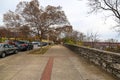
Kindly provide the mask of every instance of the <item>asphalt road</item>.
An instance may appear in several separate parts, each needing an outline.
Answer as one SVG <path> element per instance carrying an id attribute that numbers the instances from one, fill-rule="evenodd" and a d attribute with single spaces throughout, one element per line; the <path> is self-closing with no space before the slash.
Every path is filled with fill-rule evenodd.
<path id="1" fill-rule="evenodd" d="M 86 60 L 72 52 L 66 48 L 60 45 L 56 45 L 51 48 L 43 55 L 38 55 L 26 54 L 29 52 L 20 52 L 20 53 L 8 56 L 5 58 L 0 58 L 0 80 L 115 80 L 111 75 L 101 70 L 94 65 L 86 61 Z"/>

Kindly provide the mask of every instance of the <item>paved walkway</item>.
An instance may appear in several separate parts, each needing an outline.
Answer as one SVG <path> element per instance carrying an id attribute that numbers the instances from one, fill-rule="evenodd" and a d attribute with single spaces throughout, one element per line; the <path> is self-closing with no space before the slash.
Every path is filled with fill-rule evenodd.
<path id="1" fill-rule="evenodd" d="M 115 80 L 111 75 L 101 70 L 95 66 L 90 63 L 86 60 L 72 52 L 66 48 L 60 45 L 56 45 L 51 48 L 43 55 L 34 55 L 23 53 L 18 54 L 6 57 L 7 58 L 1 59 L 0 60 L 0 80 Z"/>

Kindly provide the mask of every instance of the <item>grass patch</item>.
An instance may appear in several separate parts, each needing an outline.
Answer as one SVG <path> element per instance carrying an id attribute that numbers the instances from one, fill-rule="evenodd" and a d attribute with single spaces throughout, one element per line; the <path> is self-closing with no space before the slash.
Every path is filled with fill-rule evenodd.
<path id="1" fill-rule="evenodd" d="M 47 46 L 43 47 L 30 51 L 29 54 L 43 54 L 52 46 Z"/>

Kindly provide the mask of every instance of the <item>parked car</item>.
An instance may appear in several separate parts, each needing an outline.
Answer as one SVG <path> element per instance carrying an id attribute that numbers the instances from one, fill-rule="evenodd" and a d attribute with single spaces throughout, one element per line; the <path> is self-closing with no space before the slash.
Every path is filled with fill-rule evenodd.
<path id="1" fill-rule="evenodd" d="M 50 43 L 45 42 L 41 42 L 36 41 L 32 42 L 33 45 L 37 45 L 39 47 L 46 46 Z"/>
<path id="2" fill-rule="evenodd" d="M 41 46 L 47 46 L 49 44 L 46 42 L 41 42 Z"/>
<path id="3" fill-rule="evenodd" d="M 9 54 L 16 53 L 18 53 L 18 49 L 14 46 L 9 44 L 4 43 L 0 43 L 0 57 L 2 57 L 2 58 Z"/>
<path id="4" fill-rule="evenodd" d="M 42 44 L 38 41 L 34 41 L 31 43 L 35 46 L 40 47 L 41 45 Z"/>
<path id="5" fill-rule="evenodd" d="M 14 42 L 13 46 L 14 44 L 18 49 L 19 51 L 28 50 L 29 50 L 33 49 L 33 44 L 27 41 L 24 41 L 16 40 L 12 42 Z"/>

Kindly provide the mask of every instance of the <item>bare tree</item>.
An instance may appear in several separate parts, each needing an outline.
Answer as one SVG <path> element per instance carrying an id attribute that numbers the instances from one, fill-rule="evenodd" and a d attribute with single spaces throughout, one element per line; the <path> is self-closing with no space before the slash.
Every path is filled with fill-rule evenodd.
<path id="1" fill-rule="evenodd" d="M 75 44 L 80 44 L 84 41 L 86 36 L 81 32 L 74 30 L 73 29 L 70 33 L 66 34 L 64 40 L 63 38 L 64 42 L 68 42 L 69 44 L 69 42 Z"/>
<path id="2" fill-rule="evenodd" d="M 85 40 L 86 35 L 84 33 L 80 32 L 79 31 L 78 38 L 80 42 L 84 42 Z"/>
<path id="3" fill-rule="evenodd" d="M 0 37 L 3 38 L 1 37 L 6 37 L 7 36 L 7 32 L 6 34 L 7 30 L 5 27 L 1 27 L 0 25 Z"/>
<path id="4" fill-rule="evenodd" d="M 47 35 L 48 35 L 50 40 L 55 41 L 53 42 L 60 41 L 63 37 L 64 39 L 65 34 L 70 34 L 72 31 L 72 26 L 70 25 L 63 25 L 65 26 L 53 27 L 49 28 Z"/>
<path id="5" fill-rule="evenodd" d="M 91 12 L 97 12 L 99 10 L 109 11 L 113 13 L 113 17 L 114 15 L 116 19 L 116 23 L 117 21 L 119 25 L 120 23 L 120 0 L 87 0 L 89 1 L 89 5 L 91 8 Z"/>
<path id="6" fill-rule="evenodd" d="M 40 39 L 41 39 L 40 32 L 41 34 L 40 30 L 41 32 L 41 26 L 40 28 L 41 24 L 41 20 L 40 17 L 42 12 L 39 8 L 39 4 L 38 0 L 33 0 L 29 2 L 27 3 L 28 2 L 24 3 L 26 2 L 21 3 L 21 2 L 16 6 L 19 6 L 17 10 L 19 10 L 20 7 L 20 9 L 23 8 L 20 13 L 24 19 L 26 23 L 30 25 L 31 29 L 33 29 L 34 33 L 36 32 L 36 33 L 39 38 Z"/>
<path id="7" fill-rule="evenodd" d="M 110 39 L 105 40 L 105 42 L 109 42 L 114 43 L 118 42 L 118 40 L 112 38 Z"/>
<path id="8" fill-rule="evenodd" d="M 41 18 L 41 27 L 42 27 L 42 31 L 41 34 L 44 34 L 44 33 L 49 32 L 49 29 L 51 30 L 51 28 L 49 28 L 51 25 L 61 25 L 62 24 L 62 25 L 66 25 L 67 24 L 67 25 L 70 25 L 69 21 L 67 20 L 67 18 L 65 14 L 64 11 L 62 11 L 62 8 L 60 6 L 55 7 L 55 6 L 50 6 L 49 4 L 45 9 L 40 18 Z M 60 30 L 60 29 L 57 29 Z M 58 27 L 58 28 L 60 28 Z M 53 29 L 53 28 L 52 28 Z"/>
<path id="9" fill-rule="evenodd" d="M 24 25 L 20 27 L 19 30 L 19 37 L 23 39 L 28 39 L 31 35 L 30 36 L 31 32 L 30 27 L 28 25 Z"/>
<path id="10" fill-rule="evenodd" d="M 5 24 L 8 30 L 8 32 L 10 28 L 18 28 L 20 25 L 20 19 L 19 15 L 14 12 L 9 10 L 8 12 L 3 15 L 3 21 Z M 14 37 L 16 38 L 17 37 L 14 33 Z M 9 38 L 9 33 L 8 33 L 7 37 Z M 17 29 L 13 29 L 15 30 L 16 33 L 17 31 Z"/>
<path id="11" fill-rule="evenodd" d="M 117 39 L 110 38 L 110 39 L 105 40 L 106 43 L 107 43 L 106 49 L 110 50 L 110 51 L 117 51 L 117 48 L 119 48 L 119 44 L 117 44 L 118 43 L 118 40 Z M 119 49 L 118 49 L 119 50 Z"/>
<path id="12" fill-rule="evenodd" d="M 20 19 L 19 15 L 14 12 L 9 10 L 8 12 L 4 14 L 3 19 L 4 22 L 6 26 L 11 27 L 19 27 L 20 25 L 19 21 L 20 23 L 19 19 L 20 21 Z"/>
<path id="13" fill-rule="evenodd" d="M 28 28 L 33 31 L 33 33 L 40 39 L 38 40 L 42 40 L 43 36 L 48 34 L 51 30 L 50 26 L 53 25 L 70 25 L 69 21 L 68 21 L 66 16 L 64 12 L 60 6 L 56 6 L 58 7 L 48 5 L 48 6 L 44 8 L 42 7 L 40 7 L 38 0 L 31 0 L 30 2 L 24 1 L 19 3 L 16 7 L 16 8 L 15 12 L 12 11 L 8 11 L 8 12 L 4 14 L 4 21 L 7 27 L 15 27 L 13 28 L 19 27 L 19 29 L 14 29 L 17 30 L 21 30 L 18 32 L 22 32 L 23 29 L 28 29 Z M 61 30 L 62 29 L 65 31 L 67 28 L 65 30 L 61 27 L 61 29 L 55 29 L 58 30 L 59 33 Z M 26 24 L 27 26 L 27 27 L 25 26 Z M 24 31 L 23 31 L 23 32 L 27 33 Z M 49 30 L 50 28 L 50 31 Z M 29 32 L 28 33 L 29 35 Z"/>
<path id="14" fill-rule="evenodd" d="M 84 41 L 92 43 L 90 45 L 91 47 L 95 47 L 95 43 L 99 41 L 99 35 L 96 31 L 96 33 L 90 32 L 88 32 L 86 36 L 86 40 Z"/>
<path id="15" fill-rule="evenodd" d="M 49 26 L 53 25 L 57 25 L 69 23 L 67 19 L 65 13 L 64 15 L 64 11 L 61 10 L 63 9 L 59 6 L 57 7 L 48 5 L 46 8 L 41 8 L 39 5 L 39 4 L 38 0 L 33 0 L 29 2 L 20 2 L 17 6 L 17 7 L 16 11 L 23 16 L 24 19 L 26 23 L 30 25 L 32 30 L 34 31 L 34 34 L 35 32 L 41 41 L 42 39 L 43 38 L 45 33 L 49 32 Z"/>

